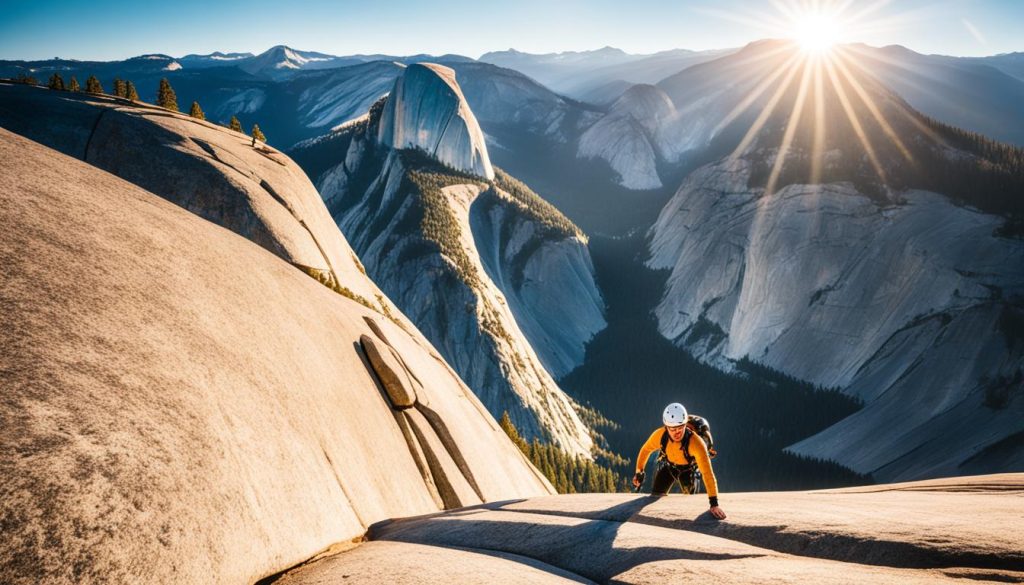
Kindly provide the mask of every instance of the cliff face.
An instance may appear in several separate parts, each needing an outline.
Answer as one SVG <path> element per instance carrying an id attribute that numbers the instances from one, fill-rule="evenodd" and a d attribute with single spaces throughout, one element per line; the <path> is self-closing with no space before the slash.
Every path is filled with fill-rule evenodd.
<path id="1" fill-rule="evenodd" d="M 364 274 L 356 256 L 323 205 L 316 190 L 303 171 L 277 150 L 263 145 L 254 149 L 245 135 L 157 108 L 109 98 L 76 96 L 54 92 L 6 86 L 2 97 L 5 107 L 0 112 L 2 126 L 119 177 L 253 241 L 274 254 L 333 287 L 346 290 L 377 309 L 399 313 Z"/>
<path id="2" fill-rule="evenodd" d="M 496 417 L 506 410 L 525 436 L 554 439 L 564 450 L 583 455 L 590 454 L 591 440 L 570 399 L 557 387 L 551 372 L 566 372 L 582 361 L 584 343 L 604 326 L 603 307 L 582 237 L 572 232 L 556 236 L 542 230 L 542 222 L 504 191 L 469 178 L 445 176 L 443 169 L 422 167 L 414 155 L 384 148 L 363 135 L 353 137 L 345 162 L 325 173 L 319 187 L 340 228 L 349 234 L 370 275 L 428 337 Z M 552 300 L 573 298 L 571 312 L 583 319 L 577 322 L 558 316 Z"/>
<path id="3" fill-rule="evenodd" d="M 721 60 L 695 67 L 659 84 L 675 99 L 716 99 L 693 104 L 716 129 L 692 134 L 696 142 L 710 139 L 725 156 L 690 173 L 650 230 L 650 267 L 671 271 L 656 316 L 663 336 L 727 371 L 744 359 L 826 388 L 841 390 L 865 403 L 860 411 L 828 429 L 789 447 L 798 454 L 833 460 L 883 482 L 1005 469 L 1007 460 L 1020 460 L 1024 344 L 1020 343 L 1024 310 L 1024 243 L 1012 232 L 1022 206 L 1015 193 L 1021 189 L 1020 154 L 926 118 L 865 71 L 849 67 L 813 85 L 814 68 L 793 46 L 764 41 Z"/>
<path id="4" fill-rule="evenodd" d="M 494 179 L 494 173 L 488 156 L 483 134 L 455 79 L 455 73 L 449 68 L 434 64 L 410 64 L 395 82 L 381 117 L 377 140 L 385 145 L 400 149 L 415 148 L 422 150 L 445 165 L 488 179 Z"/>
<path id="5" fill-rule="evenodd" d="M 571 400 L 559 389 L 552 376 L 563 375 L 582 362 L 586 342 L 605 326 L 602 301 L 596 286 L 584 235 L 556 210 L 508 175 L 498 171 L 493 182 L 444 166 L 421 151 L 393 149 L 376 139 L 385 132 L 387 112 L 396 109 L 386 103 L 373 107 L 368 117 L 326 138 L 322 144 L 310 143 L 308 150 L 323 149 L 319 157 L 336 161 L 319 163 L 319 190 L 340 228 L 349 236 L 370 274 L 440 350 L 496 417 L 506 410 L 524 435 L 553 440 L 568 452 L 590 456 L 592 441 Z M 448 111 L 463 103 L 444 83 L 439 95 L 424 99 L 432 103 L 446 98 L 454 103 L 438 106 L 436 111 Z M 300 149 L 294 152 L 302 160 L 316 159 Z M 416 75 L 435 71 L 423 66 Z M 424 140 L 433 141 L 433 134 L 425 133 Z"/>
<path id="6" fill-rule="evenodd" d="M 510 194 L 499 189 L 486 191 L 469 207 L 469 224 L 474 246 L 487 277 L 502 294 L 516 323 L 548 372 L 557 379 L 567 374 L 583 362 L 586 341 L 606 326 L 603 316 L 603 300 L 594 280 L 594 268 L 586 246 L 578 236 L 555 238 L 534 218 L 524 215 Z"/>
<path id="7" fill-rule="evenodd" d="M 675 146 L 666 134 L 666 130 L 674 126 L 678 115 L 672 101 L 665 92 L 653 85 L 637 85 L 630 88 L 612 104 L 608 113 L 584 132 L 579 138 L 578 153 L 579 158 L 597 158 L 605 160 L 619 176 L 619 184 L 630 189 L 641 190 L 656 189 L 663 186 L 657 171 L 658 160 L 676 160 Z"/>
<path id="8" fill-rule="evenodd" d="M 841 388 L 867 403 L 864 409 L 831 428 L 792 447 L 796 453 L 833 460 L 882 480 L 953 474 L 977 453 L 1019 432 L 1024 401 L 1019 400 L 1019 371 L 1024 359 L 1024 348 L 1013 331 L 1022 314 L 1019 304 L 1024 292 L 1024 243 L 994 235 L 1003 219 L 954 205 L 939 194 L 910 190 L 897 207 L 873 201 L 848 184 L 792 185 L 770 195 L 747 186 L 749 169 L 744 161 L 710 165 L 693 173 L 664 210 L 652 230 L 650 267 L 671 270 L 664 297 L 656 312 L 662 334 L 706 360 L 730 369 L 732 361 L 746 358 L 824 387 Z M 948 432 L 955 427 L 958 440 L 949 441 Z M 914 451 L 913 463 L 901 458 Z"/>
<path id="9" fill-rule="evenodd" d="M 4 545 L 0 549 L 0 580 L 7 582 L 252 582 L 294 565 L 331 546 L 358 541 L 370 524 L 389 518 L 550 491 L 550 487 L 515 448 L 473 395 L 411 323 L 376 304 L 371 308 L 317 282 L 295 265 L 286 221 L 265 220 L 257 233 L 269 233 L 275 246 L 246 239 L 111 173 L 0 129 L 1 258 L 4 265 L 0 346 L 8 366 L 2 371 L 0 516 L 4 519 Z M 123 116 L 137 116 L 135 129 L 160 135 L 174 127 L 183 143 L 220 133 L 215 152 L 237 167 L 267 158 L 265 180 L 284 170 L 302 175 L 285 156 L 253 150 L 233 134 L 177 115 L 125 107 Z M 218 200 L 238 215 L 221 215 L 213 197 L 191 207 L 223 219 L 266 211 L 233 171 L 224 169 L 221 180 L 240 183 Z M 95 100 L 0 86 L 5 107 L 11 92 L 27 92 L 19 99 L 68 101 L 71 112 Z M 279 185 L 277 206 L 314 213 L 310 192 Z M 198 171 L 212 162 L 194 153 L 195 165 L 182 168 L 172 192 L 193 181 L 219 185 Z M 376 290 L 355 267 L 344 283 L 353 289 Z M 333 224 L 315 240 L 345 242 Z M 143 150 L 156 167 L 158 159 L 165 155 L 159 150 Z"/>

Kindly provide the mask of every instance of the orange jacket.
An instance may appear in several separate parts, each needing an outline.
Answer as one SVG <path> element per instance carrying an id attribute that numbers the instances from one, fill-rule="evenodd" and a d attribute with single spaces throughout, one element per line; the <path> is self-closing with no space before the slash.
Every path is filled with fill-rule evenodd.
<path id="1" fill-rule="evenodd" d="M 688 452 L 695 461 L 701 473 L 709 497 L 717 497 L 718 493 L 716 478 L 714 474 L 706 444 L 698 434 L 691 431 L 691 435 L 688 445 Z M 643 470 L 651 454 L 660 451 L 662 434 L 666 432 L 664 427 L 659 427 L 652 433 L 639 452 L 636 469 L 638 473 Z M 681 465 L 687 465 L 687 458 L 683 455 L 681 442 L 673 442 L 670 437 L 665 450 L 669 462 Z"/>

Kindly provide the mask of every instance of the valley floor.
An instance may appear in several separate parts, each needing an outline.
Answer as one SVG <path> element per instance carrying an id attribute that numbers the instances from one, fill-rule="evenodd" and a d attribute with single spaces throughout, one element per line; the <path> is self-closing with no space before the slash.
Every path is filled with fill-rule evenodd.
<path id="1" fill-rule="evenodd" d="M 564 495 L 494 503 L 416 518 L 382 522 L 371 528 L 368 541 L 347 552 L 329 556 L 274 577 L 280 585 L 343 583 L 670 583 L 683 579 L 706 583 L 862 583 L 1024 582 L 1024 474 L 1004 474 L 820 491 L 735 493 L 722 496 L 728 519 L 720 522 L 710 518 L 703 495 L 657 498 L 641 495 L 607 494 Z"/>

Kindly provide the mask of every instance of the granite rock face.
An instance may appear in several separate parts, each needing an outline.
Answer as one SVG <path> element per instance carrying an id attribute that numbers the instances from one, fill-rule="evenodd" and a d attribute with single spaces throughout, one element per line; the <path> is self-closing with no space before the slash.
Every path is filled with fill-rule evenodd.
<path id="1" fill-rule="evenodd" d="M 482 502 L 549 493 L 552 488 L 508 439 L 484 407 L 426 340 L 399 312 L 391 319 L 320 284 L 277 254 L 292 248 L 250 241 L 107 171 L 0 128 L 0 257 L 5 267 L 0 296 L 0 348 L 6 364 L 0 375 L 4 392 L 0 404 L 0 513 L 5 529 L 0 554 L 0 581 L 7 583 L 253 582 L 303 562 L 329 547 L 361 540 L 369 525 L 382 520 Z M 417 384 L 412 408 L 393 409 L 374 367 L 358 343 L 365 336 L 394 359 Z M 160 113 L 181 129 L 178 140 L 204 140 L 206 126 Z M 354 269 L 348 286 L 374 289 L 366 276 Z M 247 144 L 230 157 L 236 166 L 246 159 Z M 283 169 L 272 153 L 252 155 Z M 200 167 L 185 167 L 179 180 L 189 180 Z M 298 195 L 281 188 L 284 202 Z M 242 181 L 226 169 L 224 181 Z M 158 135 L 166 125 L 150 124 Z"/>
<path id="2" fill-rule="evenodd" d="M 582 583 L 654 584 L 695 580 L 704 583 L 810 583 L 908 583 L 1017 582 L 1024 577 L 1024 560 L 1019 529 L 1024 479 L 1019 473 L 860 488 L 807 492 L 725 494 L 722 505 L 730 517 L 720 522 L 710 517 L 704 495 L 655 497 L 618 494 L 582 494 L 535 498 L 518 502 L 493 504 L 458 512 L 383 523 L 370 531 L 371 545 L 432 546 L 440 557 L 455 551 L 482 554 L 512 555 L 529 568 L 547 567 L 555 583 L 567 573 Z M 329 571 L 337 571 L 351 559 L 354 571 L 363 571 L 361 554 L 344 553 L 287 575 L 287 584 L 312 583 Z M 425 574 L 424 583 L 442 583 Z"/>
<path id="3" fill-rule="evenodd" d="M 299 94 L 295 116 L 305 127 L 324 132 L 337 125 L 361 116 L 378 99 L 389 92 L 394 85 L 396 78 L 402 74 L 404 68 L 400 64 L 386 61 L 375 61 L 369 63 L 349 66 L 318 73 L 316 77 L 309 80 Z"/>
<path id="4" fill-rule="evenodd" d="M 488 278 L 502 294 L 516 323 L 546 369 L 557 380 L 583 363 L 586 342 L 606 326 L 603 313 L 604 301 L 596 285 L 593 266 L 585 241 L 580 237 L 554 237 L 545 234 L 538 222 L 522 214 L 512 198 L 501 190 L 486 192 L 469 208 L 469 224 L 475 248 Z"/>
<path id="5" fill-rule="evenodd" d="M 382 384 L 393 407 L 397 409 L 409 408 L 415 405 L 417 396 L 417 387 L 423 387 L 411 374 L 408 368 L 397 354 L 388 346 L 381 346 L 368 335 L 362 335 L 360 339 L 360 344 Z"/>
<path id="6" fill-rule="evenodd" d="M 450 174 L 435 162 L 425 163 L 408 151 L 397 151 L 377 141 L 388 107 L 385 103 L 378 122 L 372 109 L 369 117 L 339 131 L 328 143 L 344 150 L 318 179 L 319 190 L 338 225 L 350 238 L 373 278 L 425 334 L 496 417 L 507 411 L 522 434 L 555 442 L 570 453 L 589 457 L 593 440 L 571 401 L 553 380 L 582 363 L 586 342 L 605 326 L 603 302 L 596 286 L 584 236 L 576 230 L 549 226 L 560 215 L 552 208 L 547 218 L 528 207 L 544 202 L 520 200 L 497 186 Z M 425 194 L 415 181 L 441 181 L 435 191 Z"/>
<path id="7" fill-rule="evenodd" d="M 407 65 L 403 74 L 396 81 L 387 101 L 380 121 L 378 139 L 382 144 L 400 149 L 413 148 L 422 150 L 445 165 L 488 179 L 494 179 L 494 173 L 488 156 L 483 134 L 455 79 L 455 73 L 451 68 L 429 63 Z"/>
<path id="8" fill-rule="evenodd" d="M 671 270 L 664 296 L 656 312 L 662 334 L 706 361 L 728 368 L 743 357 L 823 387 L 839 388 L 865 402 L 866 407 L 837 425 L 792 447 L 796 453 L 835 461 L 883 481 L 949 475 L 1023 430 L 1020 422 L 1024 407 L 1020 387 L 1024 348 L 1013 329 L 1024 313 L 1024 242 L 995 235 L 1003 219 L 955 205 L 939 194 L 909 190 L 899 205 L 879 204 L 848 184 L 790 185 L 770 195 L 747 187 L 747 161 L 715 163 L 692 173 L 662 212 L 652 231 L 650 267 Z M 950 442 L 946 433 L 955 426 L 960 439 Z M 976 471 L 1001 469 L 993 463 Z"/>
<path id="9" fill-rule="evenodd" d="M 47 91 L 39 88 L 0 85 L 0 126 L 79 159 L 137 185 L 250 240 L 330 286 L 343 287 L 373 306 L 388 305 L 388 310 L 400 314 L 364 274 L 357 257 L 327 211 L 316 190 L 301 168 L 277 150 L 263 145 L 253 148 L 249 137 L 216 125 L 158 108 L 102 96 Z"/>
<path id="10" fill-rule="evenodd" d="M 588 129 L 580 138 L 578 148 L 578 157 L 586 159 L 597 158 L 604 160 L 619 175 L 618 183 L 630 189 L 639 190 L 657 189 L 663 186 L 657 172 L 657 156 L 642 126 L 631 116 L 612 113 L 601 119 Z"/>
<path id="11" fill-rule="evenodd" d="M 369 273 L 442 354 L 496 417 L 507 411 L 521 433 L 529 437 L 550 437 L 569 452 L 589 456 L 592 440 L 575 411 L 572 401 L 560 390 L 545 365 L 550 364 L 554 371 L 566 371 L 582 361 L 585 341 L 604 326 L 603 309 L 582 241 L 555 239 L 548 241 L 532 233 L 536 226 L 520 226 L 518 248 L 527 252 L 513 264 L 504 256 L 508 245 L 490 239 L 493 219 L 501 219 L 501 206 L 511 206 L 477 184 L 456 184 L 443 188 L 443 202 L 458 225 L 459 243 L 478 278 L 469 284 L 460 277 L 453 258 L 431 249 L 414 219 L 420 208 L 419 192 L 402 179 L 407 171 L 400 155 L 389 149 L 381 166 L 372 156 L 347 161 L 326 174 L 320 188 L 341 229 L 349 234 Z M 580 304 L 572 310 L 587 319 L 576 323 L 545 318 L 557 308 L 547 303 L 567 295 Z M 373 177 L 370 185 L 350 185 L 350 178 L 366 173 Z M 565 283 L 574 287 L 551 295 Z M 350 174 L 345 167 L 354 163 Z"/>
<path id="12" fill-rule="evenodd" d="M 681 148 L 677 136 L 680 115 L 672 101 L 664 91 L 654 85 L 640 84 L 631 87 L 611 105 L 608 114 L 590 127 L 580 136 L 577 155 L 581 158 L 601 158 L 620 176 L 619 182 L 622 186 L 636 190 L 656 189 L 663 186 L 656 167 L 659 161 L 675 163 L 685 148 Z"/>

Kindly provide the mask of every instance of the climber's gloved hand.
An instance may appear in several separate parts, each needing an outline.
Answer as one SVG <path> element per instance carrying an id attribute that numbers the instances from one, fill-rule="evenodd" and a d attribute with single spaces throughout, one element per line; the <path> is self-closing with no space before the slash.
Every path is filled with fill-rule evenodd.
<path id="1" fill-rule="evenodd" d="M 642 471 L 635 473 L 632 481 L 634 488 L 639 489 L 643 483 L 645 478 L 645 473 Z"/>

